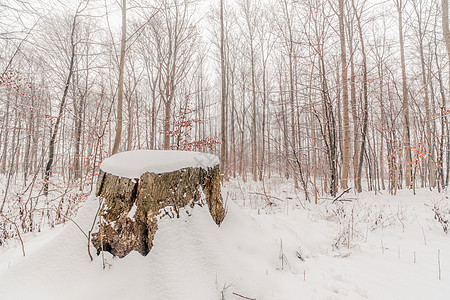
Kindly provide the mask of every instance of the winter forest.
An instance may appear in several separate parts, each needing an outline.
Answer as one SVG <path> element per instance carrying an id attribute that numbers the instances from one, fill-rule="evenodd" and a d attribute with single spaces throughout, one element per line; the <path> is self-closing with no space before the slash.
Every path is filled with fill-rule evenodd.
<path id="1" fill-rule="evenodd" d="M 421 250 L 432 236 L 437 240 L 424 268 L 433 268 L 425 282 L 441 299 L 445 289 L 440 276 L 450 278 L 449 203 L 447 193 L 450 177 L 450 38 L 448 0 L 97 0 L 0 0 L 0 249 L 0 266 L 12 263 L 8 251 L 15 249 L 23 256 L 34 237 L 69 224 L 81 227 L 74 218 L 95 190 L 100 166 L 103 160 L 117 153 L 140 149 L 193 151 L 213 154 L 219 157 L 223 199 L 231 203 L 226 217 L 236 221 L 236 229 L 265 214 L 274 219 L 255 221 L 276 236 L 273 259 L 278 271 L 289 269 L 302 284 L 315 280 L 305 295 L 306 299 L 324 299 L 330 293 L 339 299 L 384 298 L 425 299 L 417 294 L 380 294 L 354 286 L 322 286 L 315 266 L 326 268 L 322 256 L 331 257 L 338 250 L 338 257 L 347 259 L 356 249 L 370 248 L 370 234 L 381 234 L 375 241 L 378 257 L 390 251 L 397 261 L 409 254 L 408 269 Z M 266 270 L 269 279 L 259 279 L 260 287 L 237 281 L 230 266 L 223 278 L 216 273 L 214 291 L 185 296 L 160 291 L 154 299 L 208 299 L 212 295 L 218 299 L 297 299 L 304 290 L 287 275 L 279 278 Z M 318 241 L 309 233 L 300 250 L 293 237 L 281 238 L 288 228 L 312 228 L 311 220 L 331 236 Z M 295 292 L 287 286 L 275 292 L 263 289 L 265 280 L 295 285 Z M 415 245 L 412 233 L 403 249 L 397 238 L 405 229 L 415 233 L 420 247 Z M 410 216 L 419 210 L 427 225 L 411 229 L 419 218 Z M 123 266 L 112 257 L 102 258 L 102 265 Z M 388 226 L 393 245 L 387 250 L 388 238 L 382 239 Z M 280 218 L 283 228 L 274 229 L 268 225 Z M 193 263 L 194 275 L 205 271 Z M 354 261 L 354 267 L 343 267 L 351 273 L 361 262 Z M 133 295 L 137 300 L 147 292 L 142 290 Z M 0 268 L 0 282 L 8 273 Z M 435 280 L 439 258 L 439 282 Z M 296 224 L 293 214 L 304 221 Z M 266 262 L 266 253 L 257 253 Z M 226 244 L 233 238 L 223 237 Z"/>

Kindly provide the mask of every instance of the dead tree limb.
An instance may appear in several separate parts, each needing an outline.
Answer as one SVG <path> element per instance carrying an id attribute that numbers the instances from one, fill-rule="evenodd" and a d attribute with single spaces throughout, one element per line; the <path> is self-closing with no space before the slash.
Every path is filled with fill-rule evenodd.
<path id="1" fill-rule="evenodd" d="M 335 203 L 336 201 L 345 202 L 343 201 L 351 202 L 351 200 L 339 200 L 344 194 L 349 192 L 351 190 L 351 186 L 350 188 L 348 188 L 345 190 L 338 196 L 334 199 L 332 203 Z"/>
<path id="2" fill-rule="evenodd" d="M 251 298 L 243 296 L 235 292 L 233 292 L 233 295 L 237 296 L 243 299 L 252 300 L 256 300 L 256 298 Z"/>

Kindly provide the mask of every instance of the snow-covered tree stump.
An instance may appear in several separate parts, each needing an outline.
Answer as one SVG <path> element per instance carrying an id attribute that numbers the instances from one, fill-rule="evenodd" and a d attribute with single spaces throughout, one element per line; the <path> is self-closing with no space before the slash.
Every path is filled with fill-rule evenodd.
<path id="1" fill-rule="evenodd" d="M 179 217 L 180 209 L 187 206 L 202 205 L 206 202 L 213 220 L 219 226 L 225 215 L 220 188 L 219 162 L 217 157 L 209 154 L 193 152 L 140 150 L 120 153 L 103 161 L 100 167 L 101 171 L 98 178 L 96 195 L 102 199 L 103 205 L 100 213 L 101 223 L 99 232 L 93 234 L 92 242 L 98 251 L 107 251 L 118 257 L 124 257 L 133 250 L 137 251 L 143 255 L 147 255 L 153 246 L 153 240 L 158 227 L 158 219 L 166 215 L 173 217 Z"/>

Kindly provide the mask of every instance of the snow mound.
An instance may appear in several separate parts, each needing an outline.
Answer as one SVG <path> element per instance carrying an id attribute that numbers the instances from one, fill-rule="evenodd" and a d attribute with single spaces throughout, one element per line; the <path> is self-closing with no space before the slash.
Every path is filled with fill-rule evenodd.
<path id="1" fill-rule="evenodd" d="M 198 167 L 205 168 L 213 167 L 219 164 L 219 159 L 213 155 L 205 153 L 184 151 L 166 150 L 135 150 L 116 154 L 104 160 L 100 167 L 103 171 L 120 177 L 133 178 L 138 178 L 143 174 L 147 172 L 154 173 L 166 173 L 189 167 Z"/>
<path id="2" fill-rule="evenodd" d="M 206 206 L 181 209 L 179 218 L 164 217 L 158 222 L 159 228 L 155 236 L 154 245 L 149 254 L 145 257 L 134 251 L 121 260 L 105 252 L 106 268 L 102 270 L 102 258 L 94 254 L 95 249 L 91 246 L 94 259 L 91 263 L 87 254 L 87 240 L 78 228 L 72 223 L 68 223 L 61 229 L 54 230 L 31 240 L 26 244 L 27 257 L 20 257 L 20 248 L 12 249 L 5 253 L 0 253 L 0 299 L 181 299 L 220 299 L 222 293 L 230 297 L 233 292 L 249 295 L 258 299 L 272 299 L 272 289 L 278 290 L 278 284 L 272 281 L 280 275 L 276 272 L 277 253 L 279 245 L 277 239 L 267 234 L 233 203 L 230 203 L 227 217 L 219 228 L 213 221 Z M 86 232 L 90 229 L 98 204 L 95 197 L 91 197 L 81 209 L 75 221 Z M 260 289 L 265 286 L 270 288 Z"/>

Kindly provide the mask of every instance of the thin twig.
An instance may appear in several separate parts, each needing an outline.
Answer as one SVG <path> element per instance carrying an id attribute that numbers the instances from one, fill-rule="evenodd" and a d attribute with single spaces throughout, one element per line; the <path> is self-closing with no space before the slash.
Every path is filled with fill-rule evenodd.
<path id="1" fill-rule="evenodd" d="M 440 256 L 440 250 L 438 250 L 438 277 L 440 281 L 441 279 L 441 271 Z"/>
<path id="2" fill-rule="evenodd" d="M 339 200 L 343 195 L 351 190 L 351 187 L 345 190 L 338 196 L 334 199 L 332 203 L 335 203 L 336 201 L 345 202 L 343 201 L 351 202 L 351 200 L 344 200 L 346 199 Z"/>
<path id="3" fill-rule="evenodd" d="M 103 206 L 103 203 L 100 199 L 99 202 L 99 206 L 93 221 L 91 228 L 88 233 L 87 240 L 87 248 L 88 254 L 90 258 L 91 261 L 93 261 L 93 258 L 90 252 L 91 232 L 92 233 L 93 230 L 96 223 L 97 218 Z"/>
<path id="4" fill-rule="evenodd" d="M 265 196 L 266 198 L 270 198 L 275 199 L 281 201 L 286 201 L 277 197 L 262 193 L 254 192 L 253 192 L 249 194 L 261 195 L 259 196 Z M 268 200 L 269 205 L 273 205 L 273 202 L 269 201 Z"/>
<path id="5" fill-rule="evenodd" d="M 252 298 L 246 297 L 235 292 L 233 292 L 233 295 L 240 297 L 243 299 L 252 300 L 256 300 L 256 298 Z"/>
<path id="6" fill-rule="evenodd" d="M 25 256 L 25 253 L 24 244 L 20 234 L 20 231 L 16 223 L 17 222 L 15 222 L 11 220 L 2 213 L 0 215 L 1 216 L 6 219 L 6 220 L 14 225 L 16 229 L 18 237 L 20 241 L 22 250 L 23 256 Z"/>
<path id="7" fill-rule="evenodd" d="M 88 237 L 88 236 L 84 230 L 71 218 L 60 211 L 53 207 L 48 207 L 46 208 L 36 209 L 36 211 L 45 210 L 52 210 L 58 213 L 59 213 L 65 218 L 72 222 L 83 234 L 87 239 Z"/>

